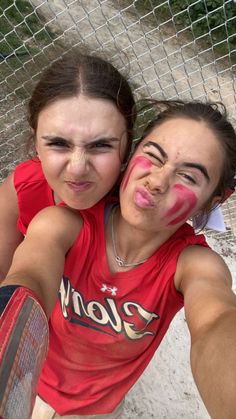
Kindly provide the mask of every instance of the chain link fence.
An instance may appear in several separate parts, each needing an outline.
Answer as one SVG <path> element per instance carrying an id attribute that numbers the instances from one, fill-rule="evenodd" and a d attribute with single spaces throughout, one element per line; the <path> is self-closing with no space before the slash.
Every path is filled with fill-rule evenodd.
<path id="1" fill-rule="evenodd" d="M 236 127 L 236 77 L 235 73 L 236 63 L 236 4 L 230 0 L 172 0 L 167 1 L 159 0 L 113 0 L 32 0 L 28 1 L 18 0 L 0 0 L 0 24 L 1 28 L 0 49 L 0 136 L 0 152 L 1 180 L 20 161 L 27 158 L 25 151 L 25 142 L 28 134 L 25 116 L 25 106 L 34 85 L 43 69 L 64 52 L 74 46 L 78 46 L 105 54 L 129 79 L 133 86 L 137 100 L 143 97 L 194 99 L 222 101 L 227 107 L 232 122 Z M 227 240 L 236 239 L 236 193 L 222 207 L 226 228 L 226 233 L 214 233 Z"/>

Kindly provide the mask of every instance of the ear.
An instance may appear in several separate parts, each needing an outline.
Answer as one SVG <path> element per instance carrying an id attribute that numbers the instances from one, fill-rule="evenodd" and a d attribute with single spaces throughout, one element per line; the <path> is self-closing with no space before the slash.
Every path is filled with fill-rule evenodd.
<path id="1" fill-rule="evenodd" d="M 204 208 L 194 215 L 192 217 L 193 228 L 196 230 L 200 230 L 204 228 L 207 225 L 208 219 L 210 216 L 211 211 L 219 204 L 222 203 L 222 196 L 218 195 L 216 196 L 215 196 L 205 204 Z"/>
<path id="2" fill-rule="evenodd" d="M 227 187 L 224 191 L 224 193 L 220 196 L 215 196 L 212 201 L 212 205 L 211 208 L 213 208 L 213 207 L 223 203 L 235 192 L 235 187 L 233 186 L 231 187 Z"/>
<path id="3" fill-rule="evenodd" d="M 31 129 L 33 140 L 34 138 L 34 143 L 36 154 L 40 161 L 39 151 L 38 148 L 39 150 L 37 139 L 35 130 Z"/>
<path id="4" fill-rule="evenodd" d="M 209 210 L 211 210 L 223 202 L 222 200 L 222 196 L 220 195 L 216 195 L 218 196 L 214 196 L 211 201 L 211 203 L 210 201 L 208 205 Z"/>
<path id="5" fill-rule="evenodd" d="M 220 195 L 216 195 L 218 196 L 214 196 L 212 199 L 205 203 L 204 207 L 196 214 L 195 213 L 194 217 L 202 217 L 204 213 L 207 217 L 212 210 L 220 204 L 222 203 L 222 196 Z"/>
<path id="6" fill-rule="evenodd" d="M 39 155 L 37 143 L 35 143 L 35 147 L 36 153 L 37 158 L 40 160 L 40 155 Z"/>

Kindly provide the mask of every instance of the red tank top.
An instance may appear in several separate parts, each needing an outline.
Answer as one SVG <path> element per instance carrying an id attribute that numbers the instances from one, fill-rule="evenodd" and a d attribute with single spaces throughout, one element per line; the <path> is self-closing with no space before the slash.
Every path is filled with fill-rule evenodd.
<path id="1" fill-rule="evenodd" d="M 42 171 L 41 162 L 36 158 L 33 160 L 29 160 L 20 164 L 15 168 L 14 175 L 14 184 L 18 199 L 19 215 L 17 223 L 17 226 L 21 233 L 25 234 L 29 224 L 32 219 L 39 211 L 48 206 L 55 205 L 53 197 L 53 192 L 46 180 Z"/>
<path id="2" fill-rule="evenodd" d="M 139 377 L 149 363 L 167 330 L 171 321 L 177 312 L 183 305 L 183 296 L 175 290 L 174 279 L 178 257 L 181 251 L 188 245 L 200 245 L 207 246 L 204 236 L 195 234 L 191 226 L 185 224 L 154 253 L 145 263 L 127 272 L 110 273 L 107 265 L 104 226 L 104 202 L 100 202 L 89 212 L 82 212 L 84 225 L 78 239 L 67 255 L 65 269 L 57 302 L 50 319 L 50 347 L 38 388 L 40 396 L 45 400 L 61 415 L 84 415 L 103 414 L 112 412 Z"/>

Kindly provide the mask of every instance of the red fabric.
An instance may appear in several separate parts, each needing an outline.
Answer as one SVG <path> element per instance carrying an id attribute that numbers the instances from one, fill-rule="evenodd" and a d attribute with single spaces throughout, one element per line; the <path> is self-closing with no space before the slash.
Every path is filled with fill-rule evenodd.
<path id="1" fill-rule="evenodd" d="M 0 318 L 0 334 L 1 338 L 0 340 L 1 344 L 0 349 L 0 363 L 2 362 L 6 349 L 11 338 L 12 331 L 15 327 L 25 302 L 28 297 L 32 298 L 38 302 L 38 300 L 34 292 L 27 288 L 23 287 L 17 287 L 13 293 Z"/>
<path id="2" fill-rule="evenodd" d="M 195 235 L 191 226 L 185 224 L 143 264 L 127 272 L 111 274 L 107 265 L 104 230 L 104 204 L 100 203 L 88 212 L 83 212 L 84 226 L 75 244 L 68 254 L 58 299 L 50 319 L 50 348 L 38 388 L 40 396 L 45 400 L 61 415 L 83 415 L 108 413 L 112 412 L 139 377 L 150 361 L 164 336 L 174 315 L 183 305 L 183 296 L 176 291 L 173 280 L 179 254 L 188 245 L 207 245 L 203 235 Z"/>
<path id="3" fill-rule="evenodd" d="M 41 164 L 39 160 L 36 158 L 33 160 L 29 160 L 18 165 L 14 172 L 14 184 L 18 199 L 19 213 L 19 217 L 17 222 L 17 226 L 20 231 L 25 234 L 28 226 L 33 217 L 42 209 L 48 206 L 55 205 L 53 197 L 53 192 L 46 180 L 42 171 Z"/>

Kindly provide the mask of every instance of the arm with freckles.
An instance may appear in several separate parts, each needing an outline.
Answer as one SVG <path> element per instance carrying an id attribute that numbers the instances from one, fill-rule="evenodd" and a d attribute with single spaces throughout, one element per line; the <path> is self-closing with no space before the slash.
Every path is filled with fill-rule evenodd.
<path id="1" fill-rule="evenodd" d="M 231 274 L 221 257 L 211 250 L 197 246 L 193 246 L 184 250 L 180 256 L 175 278 L 176 287 L 183 293 L 186 318 L 191 336 L 191 368 L 197 386 L 204 403 L 211 417 L 215 419 L 234 419 L 236 414 L 236 297 L 231 288 Z"/>
<path id="2" fill-rule="evenodd" d="M 16 224 L 18 216 L 18 204 L 17 197 L 13 182 L 13 175 L 9 175 L 3 182 L 0 186 L 0 209 L 1 213 L 0 222 L 0 281 L 4 278 L 8 271 L 11 264 L 14 252 L 19 244 L 20 244 L 24 237 L 17 228 Z"/>

